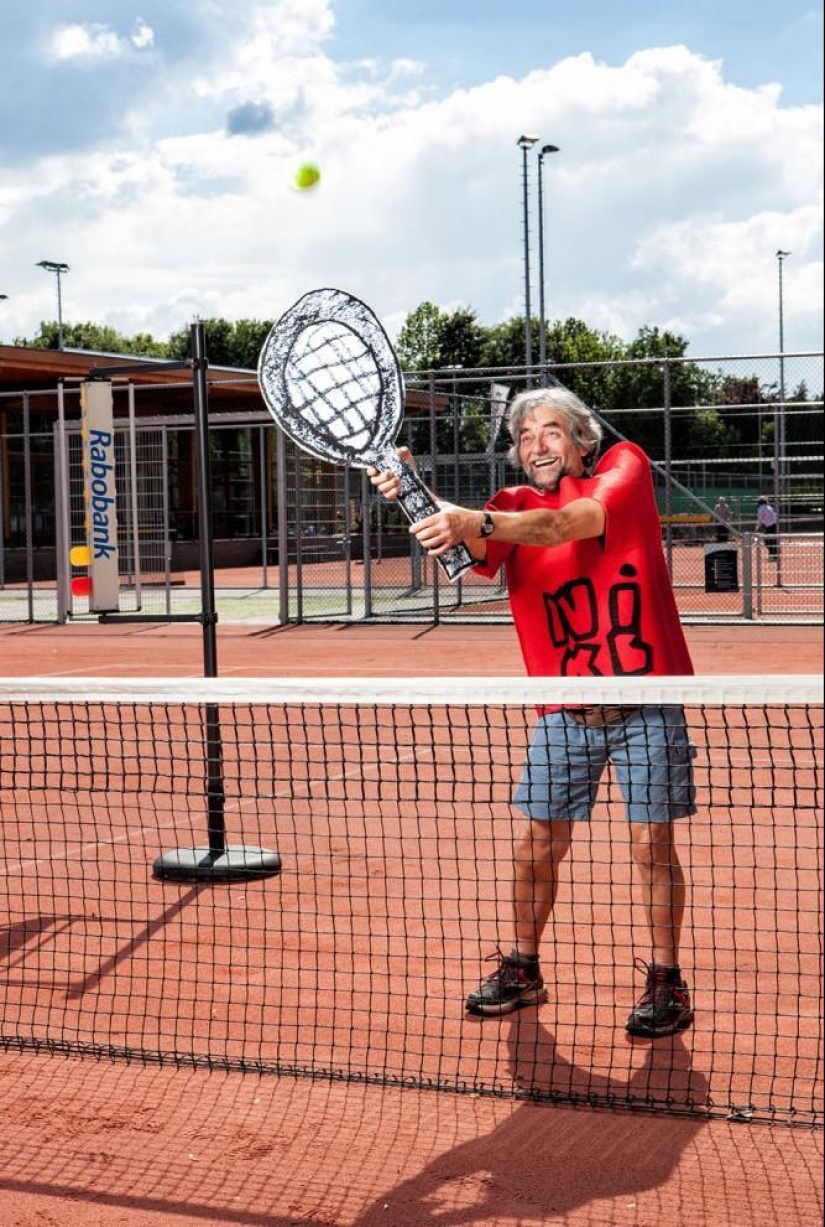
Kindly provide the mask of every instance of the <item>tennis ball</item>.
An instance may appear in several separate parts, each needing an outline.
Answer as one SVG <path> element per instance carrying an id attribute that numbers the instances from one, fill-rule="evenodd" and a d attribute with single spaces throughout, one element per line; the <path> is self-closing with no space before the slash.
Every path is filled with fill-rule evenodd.
<path id="1" fill-rule="evenodd" d="M 298 190 L 307 190 L 316 187 L 320 180 L 321 176 L 320 170 L 316 164 L 312 163 L 303 163 L 296 171 L 293 177 L 293 185 Z"/>

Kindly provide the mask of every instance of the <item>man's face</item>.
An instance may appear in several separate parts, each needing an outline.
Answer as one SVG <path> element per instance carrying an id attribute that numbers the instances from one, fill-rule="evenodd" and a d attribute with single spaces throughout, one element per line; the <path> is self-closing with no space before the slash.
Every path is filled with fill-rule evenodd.
<path id="1" fill-rule="evenodd" d="M 537 406 L 526 415 L 522 422 L 517 441 L 520 463 L 535 485 L 541 489 L 551 491 L 557 488 L 563 476 L 581 476 L 585 471 L 583 458 L 584 454 L 572 441 L 566 415 L 549 406 Z"/>

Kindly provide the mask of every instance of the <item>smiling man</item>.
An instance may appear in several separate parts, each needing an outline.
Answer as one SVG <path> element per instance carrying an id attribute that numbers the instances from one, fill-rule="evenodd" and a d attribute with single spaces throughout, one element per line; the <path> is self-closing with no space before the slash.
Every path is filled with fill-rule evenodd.
<path id="1" fill-rule="evenodd" d="M 513 617 L 528 673 L 534 676 L 690 675 L 693 671 L 662 551 L 660 524 L 648 459 L 634 443 L 618 442 L 598 460 L 602 429 L 587 407 L 569 391 L 555 387 L 517 395 L 510 408 L 511 460 L 521 466 L 531 483 L 500 490 L 481 512 L 441 502 L 439 512 L 410 527 L 420 544 L 436 557 L 460 541 L 476 556 L 478 573 L 492 577 L 504 566 Z M 569 850 L 575 823 L 588 821 L 603 770 L 611 762 L 623 794 L 633 862 L 641 885 L 649 940 L 645 991 L 625 1022 L 628 1033 L 652 1038 L 689 1028 L 694 1016 L 679 964 L 678 948 L 685 903 L 685 881 L 674 843 L 673 822 L 695 812 L 691 746 L 681 707 L 611 707 L 546 708 L 539 717 L 513 803 L 517 812 L 512 899 L 512 944 L 509 953 L 495 952 L 496 970 L 465 1000 L 469 1012 L 494 1016 L 548 1000 L 539 964 L 539 945 L 556 900 L 558 868 Z M 369 471 L 374 486 L 389 500 L 398 497 L 398 479 L 390 472 Z"/>

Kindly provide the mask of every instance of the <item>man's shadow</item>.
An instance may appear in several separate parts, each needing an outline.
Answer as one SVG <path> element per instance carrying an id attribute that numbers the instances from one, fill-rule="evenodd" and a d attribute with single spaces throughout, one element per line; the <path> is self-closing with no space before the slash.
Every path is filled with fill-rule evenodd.
<path id="1" fill-rule="evenodd" d="M 359 1217 L 353 1227 L 376 1227 L 393 1221 L 415 1223 L 417 1227 L 457 1227 L 511 1219 L 542 1224 L 552 1217 L 560 1220 L 581 1205 L 657 1188 L 671 1177 L 681 1154 L 707 1122 L 701 1115 L 668 1116 L 627 1109 L 664 1104 L 675 1114 L 700 1110 L 707 1100 L 708 1080 L 691 1067 L 691 1055 L 681 1037 L 670 1037 L 647 1044 L 644 1059 L 627 1080 L 600 1075 L 566 1060 L 533 1009 L 515 1014 L 500 1025 L 506 1028 L 510 1070 L 519 1095 L 531 1101 L 515 1107 L 503 1122 L 486 1135 L 461 1144 L 440 1155 L 421 1172 L 385 1194 Z M 615 1110 L 593 1108 L 597 1103 L 614 1105 Z M 563 1106 L 572 1100 L 585 1108 Z M 625 1055 L 628 1041 L 618 1041 Z"/>

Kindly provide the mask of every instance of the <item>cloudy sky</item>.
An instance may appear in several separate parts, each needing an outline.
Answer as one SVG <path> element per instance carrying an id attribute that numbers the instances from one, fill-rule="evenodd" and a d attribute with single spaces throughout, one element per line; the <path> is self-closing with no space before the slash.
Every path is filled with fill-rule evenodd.
<path id="1" fill-rule="evenodd" d="M 778 342 L 777 248 L 792 252 L 784 267 L 785 342 L 790 351 L 822 346 L 822 6 L 812 0 L 575 0 L 416 0 L 200 0 L 0 0 L 4 39 L 0 83 L 0 295 L 0 341 L 34 334 L 41 320 L 56 318 L 55 278 L 34 266 L 43 259 L 65 262 L 64 320 L 91 320 L 162 338 L 197 317 L 274 318 L 310 288 L 334 284 L 367 299 L 392 333 L 421 301 L 474 308 L 485 325 L 524 312 L 521 133 L 534 134 L 561 150 L 544 159 L 548 317 L 576 316 L 629 340 L 643 324 L 675 329 L 688 338 L 693 356 L 775 352 Z M 294 169 L 309 158 L 324 174 L 318 190 L 299 194 L 290 185 Z M 536 216 L 536 154 L 530 157 L 532 223 Z M 533 307 L 537 306 L 536 234 L 532 231 Z"/>

